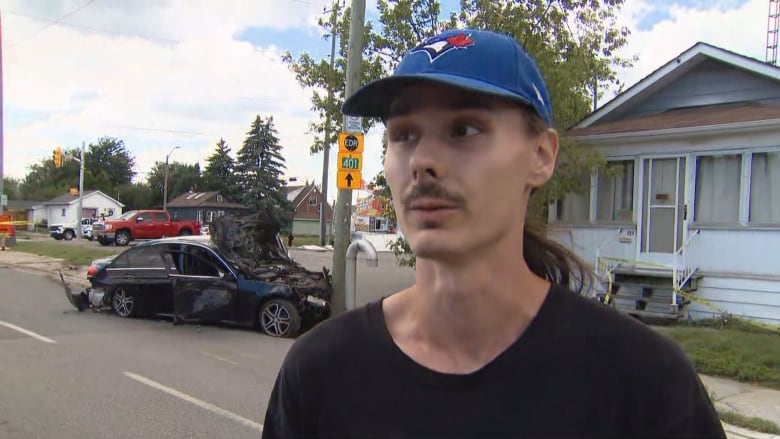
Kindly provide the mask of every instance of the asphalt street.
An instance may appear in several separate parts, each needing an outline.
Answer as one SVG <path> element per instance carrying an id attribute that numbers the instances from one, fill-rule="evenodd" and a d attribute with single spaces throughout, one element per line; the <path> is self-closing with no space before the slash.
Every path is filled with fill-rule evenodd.
<path id="1" fill-rule="evenodd" d="M 152 319 L 122 319 L 110 313 L 77 312 L 67 301 L 61 286 L 46 276 L 0 268 L 0 394 L 0 439 L 131 438 L 258 438 L 261 430 L 268 397 L 279 367 L 293 341 L 269 337 L 248 329 L 193 325 L 172 326 L 169 321 Z M 392 255 L 381 254 L 378 268 L 370 268 L 360 259 L 358 269 L 358 304 L 378 299 L 413 282 L 413 272 L 396 267 Z M 313 270 L 330 265 L 332 253 L 293 251 L 296 260 Z"/>

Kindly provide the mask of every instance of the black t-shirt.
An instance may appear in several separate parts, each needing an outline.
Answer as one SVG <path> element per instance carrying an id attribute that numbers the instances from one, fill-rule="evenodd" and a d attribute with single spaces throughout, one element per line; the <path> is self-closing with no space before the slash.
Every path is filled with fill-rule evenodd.
<path id="1" fill-rule="evenodd" d="M 631 318 L 560 287 L 552 287 L 534 320 L 516 342 L 489 364 L 475 372 L 466 375 L 437 373 L 413 361 L 395 345 L 386 327 L 380 300 L 323 322 L 297 340 L 284 361 L 271 396 L 265 420 L 263 438 L 577 438 L 726 438 L 707 392 L 681 349 L 672 341 Z"/>

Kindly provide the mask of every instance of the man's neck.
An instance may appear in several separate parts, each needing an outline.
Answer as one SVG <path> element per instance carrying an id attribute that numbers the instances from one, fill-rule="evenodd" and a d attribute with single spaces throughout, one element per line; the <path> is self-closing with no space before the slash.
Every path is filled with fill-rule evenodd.
<path id="1" fill-rule="evenodd" d="M 415 285 L 386 300 L 385 311 L 389 331 L 400 348 L 416 361 L 434 370 L 452 373 L 466 373 L 483 367 L 516 341 L 537 314 L 549 289 L 549 283 L 532 273 L 522 258 L 522 248 L 513 247 L 512 255 L 503 255 L 500 249 L 455 265 L 418 258 Z"/>

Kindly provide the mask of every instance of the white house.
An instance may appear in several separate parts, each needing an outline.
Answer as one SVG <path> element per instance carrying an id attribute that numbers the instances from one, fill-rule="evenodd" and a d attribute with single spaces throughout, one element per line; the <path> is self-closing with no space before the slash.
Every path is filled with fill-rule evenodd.
<path id="1" fill-rule="evenodd" d="M 725 312 L 780 325 L 780 68 L 707 44 L 697 43 L 571 128 L 567 135 L 587 147 L 601 151 L 615 172 L 584 176 L 584 193 L 573 193 L 549 208 L 549 236 L 567 245 L 619 285 L 614 302 L 618 308 L 639 317 L 695 318 L 708 317 Z M 696 299 L 691 304 L 678 291 Z"/>
<path id="2" fill-rule="evenodd" d="M 49 225 L 56 224 L 76 224 L 78 221 L 78 196 L 67 193 L 40 204 L 33 207 L 34 222 L 37 223 L 41 221 L 46 220 Z M 82 218 L 99 217 L 104 214 L 106 218 L 115 218 L 121 215 L 124 205 L 118 201 L 98 190 L 85 191 L 82 200 Z"/>

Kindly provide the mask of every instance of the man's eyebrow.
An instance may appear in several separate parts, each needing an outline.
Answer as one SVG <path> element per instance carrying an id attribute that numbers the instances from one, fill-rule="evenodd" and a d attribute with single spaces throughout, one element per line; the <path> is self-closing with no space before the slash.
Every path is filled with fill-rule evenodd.
<path id="1" fill-rule="evenodd" d="M 469 110 L 494 110 L 497 106 L 495 100 L 489 98 L 470 96 L 451 100 L 447 102 L 442 102 L 440 106 L 443 109 L 452 111 Z M 387 113 L 386 119 L 410 115 L 415 104 L 415 100 L 403 100 L 398 103 L 391 105 Z"/>

